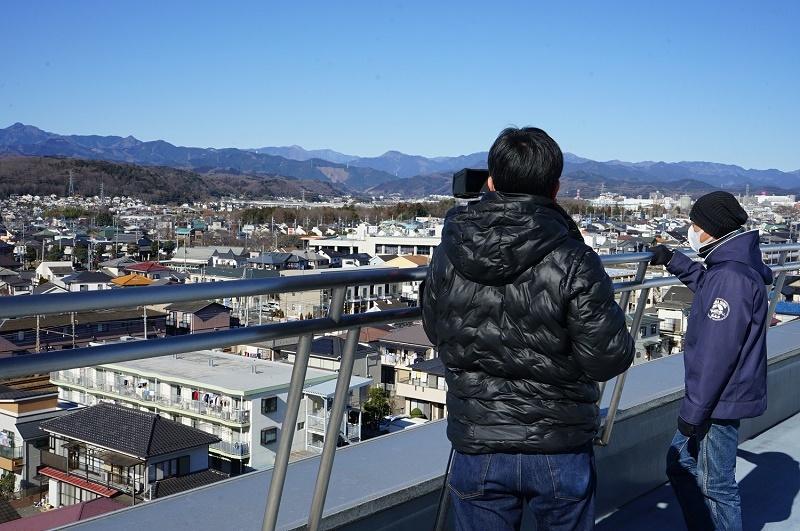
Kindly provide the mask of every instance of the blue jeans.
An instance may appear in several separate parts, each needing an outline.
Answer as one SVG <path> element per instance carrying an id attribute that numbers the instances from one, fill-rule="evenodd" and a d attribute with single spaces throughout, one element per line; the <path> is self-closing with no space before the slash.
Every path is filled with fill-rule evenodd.
<path id="1" fill-rule="evenodd" d="M 527 503 L 532 510 L 539 530 L 594 530 L 594 496 L 596 480 L 593 447 L 590 442 L 570 451 L 554 454 L 483 454 L 475 455 L 454 453 L 449 483 L 457 530 L 517 530 L 522 520 L 523 503 Z"/>
<path id="2" fill-rule="evenodd" d="M 736 455 L 738 444 L 738 431 L 740 423 L 738 420 L 711 420 L 697 427 L 695 436 L 687 437 L 677 431 L 667 455 L 667 475 L 679 501 L 687 527 L 690 531 L 723 529 L 730 531 L 742 531 L 741 506 L 738 485 L 735 479 Z"/>

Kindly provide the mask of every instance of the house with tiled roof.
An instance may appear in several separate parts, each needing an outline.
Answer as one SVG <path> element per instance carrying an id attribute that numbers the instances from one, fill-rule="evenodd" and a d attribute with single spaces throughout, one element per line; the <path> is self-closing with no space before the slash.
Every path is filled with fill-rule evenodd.
<path id="1" fill-rule="evenodd" d="M 120 277 L 114 278 L 110 281 L 114 286 L 127 288 L 128 287 L 140 287 L 152 285 L 155 281 L 142 275 L 134 273 L 130 273 Z"/>
<path id="2" fill-rule="evenodd" d="M 329 262 L 329 267 L 334 268 L 341 267 L 342 263 L 343 253 L 339 251 L 330 249 L 318 249 L 317 251 L 320 255 L 328 258 Z"/>
<path id="3" fill-rule="evenodd" d="M 382 265 L 398 257 L 398 255 L 394 254 L 384 254 L 382 255 L 377 255 L 373 257 L 370 261 L 370 265 Z"/>
<path id="4" fill-rule="evenodd" d="M 126 257 L 116 258 L 99 263 L 98 265 L 102 271 L 113 277 L 118 277 L 125 274 L 124 269 L 126 266 L 137 263 L 139 262 L 131 257 L 125 256 Z"/>
<path id="5" fill-rule="evenodd" d="M 196 268 L 212 266 L 230 266 L 230 256 L 236 256 L 236 261 L 240 266 L 246 255 L 246 252 L 243 247 L 225 246 L 198 246 L 190 247 L 182 245 L 174 251 L 173 257 L 166 261 L 162 261 L 163 264 L 179 268 L 182 270 L 186 268 Z M 220 256 L 218 264 L 215 258 Z"/>
<path id="6" fill-rule="evenodd" d="M 134 273 L 143 276 L 152 280 L 156 280 L 167 277 L 167 278 L 176 272 L 172 269 L 156 262 L 148 261 L 126 265 L 123 269 L 126 274 Z"/>
<path id="7" fill-rule="evenodd" d="M 61 281 L 67 290 L 71 292 L 101 290 L 110 288 L 112 277 L 102 272 L 88 271 L 84 270 L 65 277 Z"/>
<path id="8" fill-rule="evenodd" d="M 153 489 L 158 482 L 169 478 L 186 476 L 208 470 L 208 447 L 220 441 L 219 437 L 150 412 L 105 402 L 42 422 L 39 426 L 50 435 L 51 447 L 42 451 L 42 467 L 38 472 L 49 478 L 49 493 L 50 503 L 57 506 L 74 504 L 102 497 L 115 499 L 127 505 L 153 499 Z"/>
<path id="9" fill-rule="evenodd" d="M 170 304 L 164 308 L 168 315 L 166 321 L 166 335 L 181 335 L 227 329 L 231 326 L 230 308 L 221 304 L 210 301 L 190 301 Z"/>
<path id="10" fill-rule="evenodd" d="M 59 283 L 64 278 L 71 275 L 75 272 L 71 261 L 43 261 L 36 269 L 37 280 L 43 278 L 51 282 Z"/>
<path id="11" fill-rule="evenodd" d="M 298 257 L 298 269 L 317 269 L 328 268 L 330 264 L 329 258 L 318 253 L 304 250 L 292 250 L 291 254 Z"/>
<path id="12" fill-rule="evenodd" d="M 10 269 L 15 271 L 22 267 L 22 264 L 18 262 L 7 256 L 0 254 L 0 268 Z"/>
<path id="13" fill-rule="evenodd" d="M 42 467 L 39 473 L 49 478 L 49 503 L 58 506 L 66 506 L 102 497 L 114 499 L 129 505 L 153 498 L 153 489 L 159 480 L 185 476 L 208 470 L 209 446 L 220 441 L 219 437 L 150 412 L 110 403 L 101 402 L 95 405 L 40 423 L 40 427 L 50 435 L 51 447 L 41 452 Z"/>
<path id="14" fill-rule="evenodd" d="M 402 255 L 386 262 L 384 265 L 388 267 L 409 268 L 427 266 L 430 260 L 428 256 L 418 255 Z"/>
<path id="15" fill-rule="evenodd" d="M 366 253 L 352 253 L 342 257 L 341 267 L 345 268 L 362 267 L 370 264 L 371 258 L 373 257 Z"/>
<path id="16" fill-rule="evenodd" d="M 66 287 L 50 282 L 46 282 L 36 286 L 28 292 L 34 295 L 50 294 L 61 293 L 68 293 L 68 289 Z"/>
<path id="17" fill-rule="evenodd" d="M 395 402 L 403 400 L 403 412 L 409 414 L 416 408 L 420 409 L 425 417 L 431 420 L 445 418 L 447 414 L 446 397 L 445 368 L 440 358 L 436 357 L 431 359 L 417 362 L 410 365 L 407 370 L 399 372 L 395 390 Z"/>
<path id="18" fill-rule="evenodd" d="M 0 384 L 0 474 L 11 473 L 15 475 L 15 491 L 38 486 L 35 478 L 40 457 L 38 449 L 48 445 L 48 435 L 39 428 L 39 423 L 65 412 L 58 409 L 57 391 L 55 387 L 49 387 L 42 389 L 20 389 Z"/>
<path id="19" fill-rule="evenodd" d="M 259 269 L 282 270 L 299 269 L 300 259 L 299 257 L 289 252 L 270 252 L 263 253 L 256 257 L 250 258 L 246 261 L 250 266 Z"/>
<path id="20" fill-rule="evenodd" d="M 425 333 L 421 324 L 398 328 L 378 340 L 378 348 L 381 355 L 382 368 L 381 373 L 381 383 L 392 388 L 398 381 L 409 377 L 409 366 L 435 357 L 435 349 Z"/>
<path id="21" fill-rule="evenodd" d="M 5 296 L 24 295 L 32 294 L 31 293 L 33 289 L 33 284 L 31 278 L 23 278 L 19 276 L 12 277 L 7 277 L 0 281 L 0 294 Z"/>

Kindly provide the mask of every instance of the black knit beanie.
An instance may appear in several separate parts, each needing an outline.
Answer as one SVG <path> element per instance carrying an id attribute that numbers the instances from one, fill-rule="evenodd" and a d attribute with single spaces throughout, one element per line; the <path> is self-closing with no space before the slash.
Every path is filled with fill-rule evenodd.
<path id="1" fill-rule="evenodd" d="M 689 214 L 690 220 L 714 238 L 719 238 L 740 228 L 748 220 L 748 215 L 733 195 L 724 191 L 716 191 L 707 194 L 696 200 Z"/>

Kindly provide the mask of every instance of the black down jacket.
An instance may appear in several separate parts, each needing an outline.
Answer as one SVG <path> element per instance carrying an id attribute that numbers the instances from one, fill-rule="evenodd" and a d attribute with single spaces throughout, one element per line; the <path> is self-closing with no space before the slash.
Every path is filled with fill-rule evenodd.
<path id="1" fill-rule="evenodd" d="M 634 357 L 634 343 L 627 329 L 623 311 L 615 302 L 612 283 L 596 254 L 585 244 L 575 223 L 554 201 L 538 196 L 490 192 L 474 205 L 453 208 L 447 215 L 441 245 L 434 251 L 423 293 L 423 324 L 428 337 L 437 348 L 444 365 L 447 385 L 448 437 L 457 451 L 464 453 L 555 453 L 583 444 L 594 437 L 599 427 L 599 381 L 606 381 L 628 368 Z"/>

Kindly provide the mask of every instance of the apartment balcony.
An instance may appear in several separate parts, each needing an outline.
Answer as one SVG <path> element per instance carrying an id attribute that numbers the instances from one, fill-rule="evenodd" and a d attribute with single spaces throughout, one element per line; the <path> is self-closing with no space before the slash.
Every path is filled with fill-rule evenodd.
<path id="1" fill-rule="evenodd" d="M 250 447 L 249 443 L 241 441 L 221 441 L 210 445 L 209 450 L 219 452 L 230 455 L 244 458 L 250 456 Z"/>
<path id="2" fill-rule="evenodd" d="M 396 395 L 404 397 L 408 399 L 425 401 L 440 404 L 446 404 L 446 386 L 443 377 L 439 383 L 432 381 L 423 381 L 418 378 L 402 378 L 397 380 L 396 389 Z"/>
<path id="3" fill-rule="evenodd" d="M 336 437 L 326 437 L 321 455 L 288 463 L 294 429 L 281 431 L 274 468 L 241 475 L 216 484 L 94 518 L 71 526 L 83 530 L 129 530 L 167 526 L 202 529 L 348 529 L 352 530 L 432 528 L 450 450 L 446 434 L 446 420 L 436 420 L 418 427 L 336 449 Z M 30 296 L 12 304 L 0 299 L 0 317 L 54 313 L 86 303 L 102 307 L 240 296 L 283 293 L 303 289 L 333 288 L 335 301 L 325 318 L 142 341 L 2 359 L 0 369 L 13 376 L 85 366 L 291 336 L 301 337 L 292 382 L 302 382 L 313 335 L 349 329 L 338 386 L 347 390 L 348 364 L 354 359 L 359 327 L 419 319 L 419 309 L 415 308 L 343 316 L 344 288 L 366 283 L 416 281 L 424 278 L 424 267 L 391 272 L 345 271 L 317 278 L 249 280 L 123 291 L 118 302 L 102 293 L 66 294 L 55 297 Z M 683 396 L 683 354 L 676 354 L 631 367 L 625 375 L 606 383 L 600 407 L 605 421 L 596 448 L 598 477 L 597 498 L 598 530 L 681 529 L 683 524 L 673 496 L 665 485 L 664 461 Z M 742 421 L 738 468 L 747 528 L 800 529 L 800 391 L 800 321 L 772 327 L 768 334 L 768 363 L 769 409 L 763 417 Z M 615 284 L 624 308 L 631 296 L 645 297 L 651 288 L 677 284 L 673 277 L 644 280 L 650 253 L 604 256 L 604 264 L 612 268 L 631 263 L 636 269 L 635 280 Z M 295 425 L 302 401 L 302 384 L 290 386 L 284 425 Z M 336 393 L 326 434 L 336 434 L 348 403 L 346 393 Z M 774 291 L 780 292 L 786 271 L 799 269 L 797 262 L 773 267 L 777 274 Z M 645 304 L 639 304 L 631 326 L 636 334 Z M 773 252 L 796 251 L 800 245 L 771 246 Z M 522 529 L 534 529 L 527 515 Z M 317 485 L 312 496 L 309 485 Z"/>
<path id="4" fill-rule="evenodd" d="M 143 490 L 144 480 L 141 475 L 137 475 L 135 484 L 133 475 L 125 475 L 113 472 L 108 467 L 91 465 L 84 459 L 70 459 L 65 456 L 58 455 L 50 451 L 41 451 L 41 465 L 54 471 L 63 472 L 66 476 L 88 482 L 97 487 L 93 490 L 99 491 L 101 487 L 118 492 L 130 493 L 134 487 L 138 493 Z M 52 477 L 69 480 L 59 474 L 48 473 Z"/>
<path id="5" fill-rule="evenodd" d="M 250 411 L 241 409 L 210 405 L 204 401 L 187 399 L 178 395 L 166 395 L 132 385 L 122 385 L 112 384 L 83 376 L 72 375 L 65 371 L 51 372 L 51 381 L 56 384 L 67 384 L 75 388 L 88 391 L 99 391 L 108 396 L 116 395 L 125 401 L 135 401 L 145 403 L 152 403 L 157 407 L 166 408 L 188 412 L 200 416 L 211 417 L 225 422 L 244 425 L 250 423 Z"/>
<path id="6" fill-rule="evenodd" d="M 24 464 L 23 459 L 23 450 L 24 442 L 18 439 L 13 442 L 13 446 L 0 446 L 0 469 L 8 471 L 17 471 L 21 470 Z"/>

